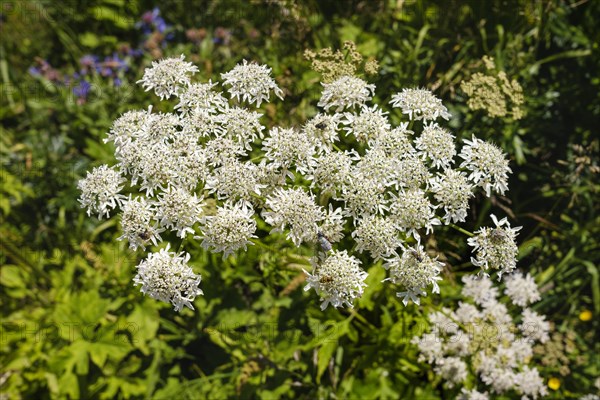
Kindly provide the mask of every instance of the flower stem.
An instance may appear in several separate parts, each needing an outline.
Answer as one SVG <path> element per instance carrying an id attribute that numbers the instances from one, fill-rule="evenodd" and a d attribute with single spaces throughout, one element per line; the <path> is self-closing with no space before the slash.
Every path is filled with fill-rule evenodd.
<path id="1" fill-rule="evenodd" d="M 366 318 L 359 314 L 356 310 L 352 308 L 352 309 L 348 310 L 350 311 L 350 318 L 355 318 L 362 322 L 364 324 L 368 326 L 373 329 L 377 329 L 374 325 L 369 322 Z"/>
<path id="2" fill-rule="evenodd" d="M 271 252 L 276 253 L 277 251 L 276 249 L 261 242 L 261 241 L 254 239 L 250 239 L 251 242 L 256 245 L 270 251 Z"/>
<path id="3" fill-rule="evenodd" d="M 186 237 L 185 237 L 182 239 L 177 251 L 178 254 L 182 251 L 184 243 L 186 242 L 187 236 L 186 234 Z"/>
<path id="4" fill-rule="evenodd" d="M 473 237 L 474 235 L 474 234 L 454 224 L 450 224 L 449 226 L 450 226 L 456 230 L 470 237 Z"/>

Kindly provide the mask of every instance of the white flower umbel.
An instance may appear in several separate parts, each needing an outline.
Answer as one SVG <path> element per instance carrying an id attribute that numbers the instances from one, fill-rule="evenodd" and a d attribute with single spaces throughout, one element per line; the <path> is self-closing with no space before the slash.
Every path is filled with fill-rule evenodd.
<path id="1" fill-rule="evenodd" d="M 112 141 L 115 145 L 115 156 L 119 162 L 118 166 L 122 173 L 131 175 L 131 182 L 134 186 L 138 180 L 143 180 L 144 176 L 153 174 L 155 172 L 144 173 L 147 166 L 155 163 L 156 152 L 168 155 L 166 148 L 175 139 L 180 137 L 181 120 L 178 115 L 170 113 L 151 113 L 152 106 L 146 111 L 139 111 L 123 114 L 114 124 L 104 142 Z M 164 167 L 166 159 L 162 159 L 158 164 L 163 165 L 158 167 L 160 175 L 164 178 L 170 170 Z M 152 177 L 150 181 L 157 181 L 157 177 Z"/>
<path id="2" fill-rule="evenodd" d="M 375 90 L 375 85 L 367 83 L 359 78 L 351 76 L 343 76 L 330 83 L 322 83 L 323 87 L 322 95 L 318 105 L 327 111 L 334 106 L 337 113 L 345 109 L 363 105 L 372 98 Z"/>
<path id="3" fill-rule="evenodd" d="M 472 140 L 464 140 L 465 144 L 461 150 L 459 156 L 465 160 L 460 164 L 461 168 L 465 168 L 471 171 L 469 178 L 475 185 L 483 188 L 487 196 L 490 197 L 492 191 L 503 195 L 508 189 L 508 173 L 512 172 L 508 165 L 509 161 L 505 157 L 501 149 L 491 143 L 486 142 L 477 138 L 473 135 Z"/>
<path id="4" fill-rule="evenodd" d="M 155 217 L 161 226 L 177 232 L 177 236 L 181 238 L 185 238 L 186 234 L 195 232 L 192 228 L 195 223 L 200 221 L 202 210 L 202 199 L 182 188 L 170 187 L 166 191 L 159 194 L 156 209 Z"/>
<path id="5" fill-rule="evenodd" d="M 492 213 L 491 217 L 496 227 L 494 228 L 484 227 L 475 232 L 475 235 L 467 240 L 468 244 L 473 247 L 475 253 L 475 257 L 471 257 L 471 262 L 476 266 L 480 266 L 485 273 L 488 269 L 498 270 L 499 280 L 503 274 L 512 272 L 516 266 L 516 258 L 518 254 L 518 248 L 516 242 L 517 233 L 522 227 L 511 228 L 507 218 L 499 220 Z"/>
<path id="6" fill-rule="evenodd" d="M 319 188 L 322 192 L 333 194 L 337 193 L 348 180 L 350 176 L 353 161 L 359 156 L 355 153 L 333 151 L 322 155 L 316 159 L 316 163 L 310 174 L 305 177 L 312 181 L 311 188 L 315 187 Z"/>
<path id="7" fill-rule="evenodd" d="M 147 152 L 148 147 L 146 141 L 136 140 L 129 140 L 116 146 L 115 151 L 115 157 L 118 162 L 117 166 L 123 175 L 130 175 L 131 184 L 135 185 L 140 178 L 142 165 L 141 165 L 144 153 Z"/>
<path id="8" fill-rule="evenodd" d="M 394 107 L 398 107 L 402 109 L 402 113 L 407 114 L 411 120 L 422 120 L 426 122 L 435 120 L 439 117 L 448 120 L 451 116 L 447 109 L 437 97 L 430 91 L 426 89 L 404 89 L 400 92 L 393 95 L 390 104 Z"/>
<path id="9" fill-rule="evenodd" d="M 456 317 L 457 321 L 463 324 L 467 324 L 471 321 L 482 318 L 483 314 L 475 305 L 465 302 L 460 301 L 458 307 L 455 312 Z M 488 280 L 490 283 L 492 282 Z"/>
<path id="10" fill-rule="evenodd" d="M 122 209 L 121 220 L 121 227 L 123 234 L 118 240 L 128 239 L 129 246 L 133 251 L 140 247 L 145 250 L 145 247 L 148 242 L 152 242 L 155 245 L 162 240 L 159 234 L 165 229 L 158 228 L 156 223 L 151 222 L 156 219 L 154 205 L 147 201 L 145 197 L 137 197 L 132 200 L 130 195 L 128 200 L 124 202 Z"/>
<path id="11" fill-rule="evenodd" d="M 444 334 L 450 335 L 451 337 L 455 337 L 459 332 L 459 328 L 460 328 L 456 322 L 457 318 L 454 312 L 446 307 L 444 307 L 439 311 L 434 311 L 429 314 L 429 321 L 433 332 L 439 334 L 439 335 Z"/>
<path id="12" fill-rule="evenodd" d="M 170 185 L 184 188 L 191 192 L 201 183 L 206 179 L 208 173 L 208 169 L 205 149 L 197 143 L 196 138 L 182 135 L 179 138 L 169 145 L 169 150 L 173 160 L 172 164 L 176 171 L 169 181 Z"/>
<path id="13" fill-rule="evenodd" d="M 513 303 L 519 306 L 524 307 L 532 303 L 539 301 L 541 297 L 534 279 L 528 274 L 525 276 L 520 272 L 515 272 L 505 277 L 504 279 L 506 286 L 504 293 L 512 299 Z"/>
<path id="14" fill-rule="evenodd" d="M 178 163 L 179 161 L 172 150 L 171 144 L 161 143 L 154 144 L 156 145 L 144 147 L 140 157 L 139 170 L 137 178 L 141 179 L 140 190 L 145 191 L 148 196 L 153 196 L 156 189 L 165 190 L 168 185 L 176 180 L 178 169 Z"/>
<path id="15" fill-rule="evenodd" d="M 247 155 L 247 151 L 242 143 L 236 141 L 228 137 L 217 137 L 207 142 L 205 148 L 206 157 L 208 165 L 215 167 L 231 162 L 237 157 L 242 157 Z"/>
<path id="16" fill-rule="evenodd" d="M 339 140 L 337 131 L 341 118 L 340 114 L 329 115 L 320 113 L 307 121 L 303 128 L 304 134 L 314 142 L 318 152 L 321 153 L 325 152 L 326 153 L 332 151 L 334 143 Z"/>
<path id="17" fill-rule="evenodd" d="M 510 369 L 506 369 L 500 363 L 500 367 L 497 368 L 498 362 L 494 360 L 493 362 L 496 367 L 492 368 L 489 372 L 487 371 L 481 371 L 480 373 L 482 381 L 487 385 L 491 386 L 492 392 L 503 393 L 511 390 L 512 389 L 516 388 L 516 374 Z"/>
<path id="18" fill-rule="evenodd" d="M 170 140 L 172 140 L 180 135 L 181 119 L 179 115 L 172 113 L 164 113 L 160 112 L 156 113 L 150 114 L 147 119 L 143 130 L 139 132 L 138 139 L 145 140 L 149 145 L 156 144 L 166 143 Z"/>
<path id="19" fill-rule="evenodd" d="M 507 306 L 503 303 L 499 302 L 495 299 L 491 299 L 483 304 L 483 315 L 490 321 L 499 329 L 503 329 L 508 326 L 512 323 L 512 319 L 508 312 Z"/>
<path id="20" fill-rule="evenodd" d="M 261 186 L 261 195 L 265 197 L 273 193 L 277 189 L 286 186 L 286 178 L 294 179 L 294 174 L 288 170 L 281 170 L 275 163 L 267 163 L 267 159 L 262 159 L 257 166 L 257 172 L 258 182 Z"/>
<path id="21" fill-rule="evenodd" d="M 223 252 L 223 259 L 240 249 L 246 250 L 247 245 L 252 245 L 251 238 L 256 238 L 255 233 L 257 225 L 253 217 L 254 213 L 252 205 L 245 201 L 241 200 L 236 203 L 227 202 L 221 207 L 217 208 L 216 215 L 203 217 L 201 229 L 203 235 L 195 238 L 202 239 L 202 247 L 208 249 L 212 252 Z"/>
<path id="22" fill-rule="evenodd" d="M 379 214 L 383 214 L 388 210 L 387 203 L 385 196 L 385 187 L 384 183 L 367 176 L 351 176 L 342 188 L 342 192 L 337 199 L 344 201 L 346 206 L 344 212 L 344 216 L 351 216 L 356 219 L 365 217 L 369 215 Z"/>
<path id="23" fill-rule="evenodd" d="M 498 293 L 498 289 L 494 287 L 492 281 L 487 276 L 465 275 L 462 279 L 463 284 L 462 293 L 463 296 L 472 298 L 476 304 L 483 305 L 497 297 Z"/>
<path id="24" fill-rule="evenodd" d="M 377 216 L 367 216 L 359 221 L 357 226 L 352 233 L 352 237 L 356 240 L 357 250 L 361 253 L 365 250 L 369 252 L 374 261 L 395 255 L 397 256 L 396 250 L 401 244 L 395 224 L 388 218 Z"/>
<path id="25" fill-rule="evenodd" d="M 444 208 L 445 214 L 443 218 L 446 224 L 461 222 L 465 222 L 467 215 L 467 211 L 469 207 L 469 199 L 474 196 L 472 184 L 468 181 L 467 177 L 464 173 L 451 169 L 447 169 L 442 173 L 438 173 L 438 176 L 430 180 L 431 190 L 434 194 L 435 200 Z"/>
<path id="26" fill-rule="evenodd" d="M 540 376 L 538 370 L 534 368 L 530 369 L 529 367 L 525 366 L 522 371 L 515 375 L 515 379 L 517 387 L 517 391 L 525 397 L 530 396 L 534 399 L 536 399 L 540 396 L 547 396 L 547 390 L 543 380 Z"/>
<path id="27" fill-rule="evenodd" d="M 141 132 L 145 129 L 145 126 L 150 116 L 151 109 L 147 111 L 143 110 L 135 110 L 126 112 L 114 121 L 107 136 L 103 141 L 106 143 L 113 142 L 116 149 L 116 154 L 118 154 L 121 146 L 129 144 L 136 137 L 140 136 Z"/>
<path id="28" fill-rule="evenodd" d="M 407 235 L 411 235 L 417 240 L 420 236 L 417 229 L 425 228 L 428 235 L 432 230 L 434 225 L 440 225 L 441 221 L 435 216 L 435 206 L 431 203 L 422 190 L 416 189 L 399 192 L 397 195 L 392 194 L 392 199 L 390 203 L 390 211 L 392 220 L 400 230 L 405 231 Z"/>
<path id="29" fill-rule="evenodd" d="M 397 189 L 404 188 L 405 190 L 427 188 L 432 174 L 420 157 L 413 153 L 409 153 L 404 155 L 401 159 L 391 159 L 396 162 L 393 165 L 393 174 L 391 177 L 391 182 Z"/>
<path id="30" fill-rule="evenodd" d="M 174 108 L 183 114 L 187 115 L 194 110 L 204 110 L 213 113 L 225 110 L 228 105 L 227 101 L 220 92 L 212 90 L 213 87 L 217 86 L 217 82 L 213 84 L 209 79 L 209 83 L 194 83 L 183 89 L 179 96 L 179 102 Z"/>
<path id="31" fill-rule="evenodd" d="M 341 122 L 348 126 L 344 129 L 347 135 L 352 134 L 357 140 L 357 141 L 365 143 L 373 140 L 391 129 L 389 122 L 386 116 L 388 113 L 384 112 L 375 105 L 371 108 L 363 105 L 359 114 L 349 113 L 344 113 L 344 118 Z"/>
<path id="32" fill-rule="evenodd" d="M 416 153 L 416 151 L 411 142 L 408 136 L 413 134 L 413 132 L 407 130 L 408 123 L 402 123 L 401 126 L 388 131 L 383 132 L 374 139 L 369 141 L 369 145 L 373 151 L 384 151 L 387 156 L 396 159 L 403 159 Z"/>
<path id="33" fill-rule="evenodd" d="M 457 357 L 441 357 L 436 364 L 434 370 L 438 376 L 441 376 L 447 383 L 449 388 L 453 387 L 457 384 L 459 384 L 465 380 L 467 376 L 467 365 L 461 358 Z"/>
<path id="34" fill-rule="evenodd" d="M 446 169 L 450 167 L 456 154 L 456 150 L 454 140 L 455 137 L 447 130 L 434 123 L 425 126 L 422 133 L 416 138 L 415 142 L 416 148 L 419 150 L 418 154 L 425 160 L 430 160 L 432 166 L 439 169 L 441 168 Z"/>
<path id="35" fill-rule="evenodd" d="M 341 207 L 334 209 L 332 204 L 330 202 L 329 207 L 327 214 L 323 220 L 320 225 L 319 230 L 330 243 L 335 243 L 341 240 L 344 236 L 344 229 L 345 221 L 343 218 L 343 211 Z"/>
<path id="36" fill-rule="evenodd" d="M 579 398 L 579 400 L 600 400 L 600 396 L 597 395 L 592 393 L 589 393 Z M 597 383 L 598 382 L 600 378 L 597 378 L 595 382 Z M 596 385 L 594 386 L 598 387 L 598 385 Z"/>
<path id="37" fill-rule="evenodd" d="M 363 178 L 372 179 L 382 183 L 386 187 L 394 185 L 397 180 L 397 168 L 398 164 L 397 160 L 386 156 L 384 151 L 379 149 L 375 150 L 370 149 L 365 155 L 355 166 L 352 172 L 352 176 L 356 179 L 361 179 Z"/>
<path id="38" fill-rule="evenodd" d="M 265 222 L 275 227 L 271 232 L 282 232 L 289 226 L 289 231 L 287 238 L 292 240 L 295 245 L 299 246 L 303 241 L 314 242 L 317 232 L 317 224 L 325 218 L 325 212 L 322 207 L 316 204 L 312 193 L 308 193 L 301 189 L 277 189 L 273 194 L 266 199 L 266 208 L 271 210 L 262 213 Z"/>
<path id="39" fill-rule="evenodd" d="M 489 396 L 487 391 L 482 393 L 474 389 L 470 390 L 463 388 L 462 387 L 461 392 L 457 398 L 457 400 L 489 400 Z"/>
<path id="40" fill-rule="evenodd" d="M 262 188 L 267 186 L 259 183 L 259 172 L 257 166 L 250 162 L 241 162 L 236 158 L 232 158 L 219 167 L 215 168 L 207 178 L 205 188 L 210 193 L 216 193 L 218 199 L 223 200 L 228 199 L 232 200 L 243 199 L 251 202 L 253 196 L 260 196 Z"/>
<path id="41" fill-rule="evenodd" d="M 545 320 L 545 316 L 539 314 L 535 312 L 530 309 L 524 309 L 522 323 L 518 326 L 524 336 L 530 339 L 544 343 L 549 340 L 549 336 L 550 324 Z"/>
<path id="42" fill-rule="evenodd" d="M 142 79 L 138 81 L 146 91 L 153 89 L 155 93 L 161 100 L 181 93 L 190 83 L 190 76 L 197 72 L 198 68 L 191 63 L 183 61 L 186 56 L 182 55 L 178 58 L 169 58 L 158 61 L 154 61 L 151 68 L 146 68 Z"/>
<path id="43" fill-rule="evenodd" d="M 579 400 L 600 400 L 600 396 L 599 396 L 596 394 L 593 393 L 589 393 L 585 395 L 580 397 Z M 600 379 L 600 378 L 596 378 L 596 382 Z M 597 384 L 596 387 L 598 386 Z"/>
<path id="44" fill-rule="evenodd" d="M 264 126 L 261 125 L 260 120 L 262 114 L 245 109 L 243 108 L 233 107 L 227 109 L 222 115 L 222 126 L 226 134 L 235 141 L 243 145 L 245 149 L 249 151 L 252 150 L 251 143 L 255 141 L 258 137 L 263 138 L 263 134 Z"/>
<path id="45" fill-rule="evenodd" d="M 488 277 L 477 278 L 472 275 L 464 275 L 463 280 L 462 300 L 456 312 L 448 308 L 428 314 L 432 332 L 426 332 L 420 337 L 413 338 L 412 342 L 418 345 L 420 353 L 419 360 L 432 364 L 434 371 L 442 376 L 448 387 L 465 385 L 474 388 L 469 392 L 463 388 L 461 399 L 470 398 L 488 398 L 487 391 L 491 393 L 490 397 L 533 399 L 546 395 L 547 391 L 537 369 L 533 367 L 533 346 L 548 339 L 548 324 L 543 317 L 527 309 L 508 308 L 507 297 L 498 298 L 499 291 Z M 470 366 L 469 370 L 462 370 L 459 360 Z M 448 366 L 448 360 L 452 360 L 453 369 Z M 475 299 L 475 304 L 469 303 L 470 298 Z M 522 323 L 518 326 L 516 322 L 522 319 Z"/>
<path id="46" fill-rule="evenodd" d="M 442 218 L 448 224 L 465 221 L 469 204 L 475 187 L 482 186 L 488 196 L 493 192 L 503 193 L 507 187 L 508 162 L 497 147 L 474 138 L 466 142 L 460 154 L 463 162 L 455 171 L 451 169 L 456 153 L 453 134 L 437 124 L 436 118 L 448 119 L 451 115 L 441 101 L 427 89 L 405 89 L 393 96 L 391 104 L 409 118 L 395 127 L 391 126 L 388 111 L 370 103 L 376 87 L 355 76 L 337 74 L 322 85 L 318 114 L 298 126 L 281 129 L 276 117 L 283 115 L 269 104 L 264 115 L 244 107 L 259 107 L 273 95 L 283 99 L 283 92 L 273 78 L 269 67 L 244 61 L 222 75 L 222 89 L 217 82 L 192 83 L 191 77 L 199 69 L 181 57 L 155 61 L 138 82 L 148 91 L 153 90 L 161 100 L 169 99 L 169 104 L 160 105 L 161 112 L 152 112 L 152 105 L 145 110 L 127 112 L 115 120 L 105 141 L 114 143 L 117 162 L 114 168 L 102 167 L 93 170 L 79 184 L 82 207 L 102 218 L 121 205 L 122 240 L 127 239 L 132 249 L 158 243 L 164 230 L 170 230 L 186 243 L 187 234 L 199 229 L 203 247 L 227 256 L 253 243 L 258 226 L 271 225 L 273 233 L 282 233 L 298 247 L 304 243 L 318 252 L 322 264 L 339 247 L 352 247 L 361 252 L 369 251 L 370 260 L 395 259 L 398 264 L 412 253 L 399 242 L 417 240 L 413 253 L 419 254 L 419 234 L 431 234 Z M 516 230 L 494 217 L 496 228 L 482 228 L 468 242 L 474 247 L 473 262 L 485 271 L 498 269 L 500 275 L 514 269 Z M 423 253 L 414 268 L 397 271 L 396 280 L 407 287 L 401 296 L 416 301 L 430 283 L 436 289 L 441 262 Z M 521 294 L 529 284 L 527 280 L 516 280 L 507 284 L 507 293 L 521 304 L 536 299 Z M 505 322 L 507 314 L 500 303 L 489 300 L 480 317 Z M 439 374 L 461 376 L 460 366 L 439 365 Z M 458 355 L 468 345 L 459 340 L 456 345 Z M 341 130 L 354 139 L 340 143 Z M 128 199 L 119 193 L 122 189 L 131 194 Z M 203 208 L 204 198 L 211 207 Z M 338 243 L 346 235 L 348 242 Z"/>
<path id="47" fill-rule="evenodd" d="M 419 349 L 419 362 L 426 362 L 430 364 L 434 364 L 435 360 L 440 359 L 443 355 L 444 350 L 442 346 L 442 341 L 439 340 L 438 335 L 436 330 L 432 333 L 426 333 L 419 337 L 416 336 L 412 338 L 411 343 L 417 345 Z"/>
<path id="48" fill-rule="evenodd" d="M 315 165 L 315 161 L 314 157 L 315 149 L 314 143 L 308 138 L 304 132 L 293 128 L 285 129 L 274 127 L 269 132 L 269 137 L 263 141 L 263 149 L 266 158 L 281 167 L 288 168 L 295 166 L 297 170 L 305 173 L 309 171 L 311 167 Z"/>
<path id="49" fill-rule="evenodd" d="M 265 65 L 261 65 L 254 63 L 248 63 L 247 60 L 243 60 L 243 64 L 237 64 L 230 72 L 220 74 L 223 80 L 223 85 L 231 86 L 227 89 L 232 98 L 251 104 L 256 102 L 256 107 L 259 107 L 263 101 L 269 101 L 271 90 L 278 98 L 283 99 L 283 92 L 277 85 L 271 76 L 271 69 Z"/>
<path id="50" fill-rule="evenodd" d="M 315 266 L 312 274 L 305 271 L 307 284 L 304 289 L 306 292 L 312 288 L 320 295 L 322 301 L 321 310 L 325 310 L 330 303 L 334 308 L 346 306 L 352 308 L 354 300 L 362 296 L 364 289 L 367 285 L 364 281 L 367 277 L 367 273 L 361 269 L 359 260 L 352 256 L 348 255 L 346 250 L 343 251 L 331 250 L 324 261 L 320 261 Z"/>
<path id="51" fill-rule="evenodd" d="M 170 247 L 162 248 L 158 253 L 150 253 L 146 259 L 142 261 L 137 267 L 137 274 L 133 280 L 135 286 L 142 285 L 141 292 L 150 297 L 173 305 L 175 311 L 179 312 L 185 305 L 194 311 L 193 303 L 195 297 L 204 293 L 198 287 L 201 281 L 201 276 L 194 274 L 193 270 L 187 265 L 191 255 L 184 252 L 178 254 L 168 251 Z"/>
<path id="52" fill-rule="evenodd" d="M 195 108 L 188 113 L 181 121 L 182 125 L 182 134 L 188 136 L 193 137 L 199 140 L 203 138 L 222 136 L 225 134 L 225 129 L 222 125 L 225 121 L 225 116 L 222 114 L 213 114 L 210 110 L 203 108 Z"/>
<path id="53" fill-rule="evenodd" d="M 120 206 L 125 198 L 120 192 L 123 188 L 126 180 L 118 171 L 106 165 L 101 165 L 88 172 L 86 177 L 78 182 L 78 188 L 81 192 L 79 200 L 81 207 L 87 209 L 87 215 L 98 213 L 98 220 L 104 216 L 109 218 L 110 210 Z"/>
<path id="54" fill-rule="evenodd" d="M 439 275 L 444 264 L 435 258 L 431 258 L 425 251 L 419 241 L 412 247 L 403 248 L 402 256 L 397 256 L 388 260 L 383 266 L 390 271 L 390 276 L 384 280 L 403 287 L 407 291 L 399 292 L 396 295 L 403 298 L 402 302 L 406 306 L 410 300 L 419 306 L 420 302 L 420 296 L 426 296 L 425 288 L 430 285 L 433 285 L 432 293 L 439 293 L 439 287 L 437 281 L 442 279 Z"/>

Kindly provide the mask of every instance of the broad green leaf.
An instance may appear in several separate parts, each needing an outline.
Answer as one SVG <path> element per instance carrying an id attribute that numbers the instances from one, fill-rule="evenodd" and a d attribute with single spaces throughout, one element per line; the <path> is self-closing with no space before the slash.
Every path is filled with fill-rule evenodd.
<path id="1" fill-rule="evenodd" d="M 376 303 L 373 299 L 374 296 L 380 292 L 383 285 L 382 282 L 386 275 L 385 270 L 381 267 L 380 263 L 379 263 L 369 268 L 367 277 L 365 281 L 367 285 L 363 294 L 361 298 L 359 298 L 357 302 L 360 309 L 364 308 L 370 311 L 374 309 Z"/>
<path id="2" fill-rule="evenodd" d="M 318 383 L 322 382 L 321 381 L 321 377 L 325 371 L 334 353 L 337 348 L 338 344 L 337 340 L 333 340 L 324 343 L 318 351 L 317 356 L 317 374 L 316 378 Z"/>
<path id="3" fill-rule="evenodd" d="M 94 48 L 98 47 L 100 41 L 97 35 L 91 32 L 86 32 L 82 34 L 81 33 L 79 40 L 81 44 L 89 48 L 95 49 Z"/>
<path id="4" fill-rule="evenodd" d="M 23 272 L 21 268 L 14 265 L 6 265 L 1 268 L 0 273 L 0 285 L 11 288 L 24 288 L 27 286 Z"/>
<path id="5" fill-rule="evenodd" d="M 58 385 L 62 396 L 61 397 L 74 399 L 78 399 L 82 396 L 79 395 L 79 383 L 77 380 L 77 375 L 71 372 L 66 372 L 58 377 Z"/>
<path id="6" fill-rule="evenodd" d="M 132 313 L 122 320 L 128 332 L 131 332 L 132 339 L 136 346 L 140 347 L 146 354 L 148 351 L 147 342 L 156 337 L 156 335 L 159 325 L 159 315 L 157 310 L 153 307 L 152 307 L 150 302 L 142 302 L 136 304 Z"/>
<path id="7" fill-rule="evenodd" d="M 580 261 L 585 265 L 587 270 L 591 277 L 591 283 L 593 299 L 594 307 L 596 315 L 600 314 L 600 280 L 597 266 L 593 263 L 589 261 Z"/>

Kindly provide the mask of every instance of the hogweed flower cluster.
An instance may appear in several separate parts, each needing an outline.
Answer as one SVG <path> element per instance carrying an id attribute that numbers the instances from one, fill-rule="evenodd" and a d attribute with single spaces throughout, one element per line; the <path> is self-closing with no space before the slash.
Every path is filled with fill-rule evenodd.
<path id="1" fill-rule="evenodd" d="M 192 304 L 196 296 L 204 294 L 198 287 L 202 278 L 198 275 L 194 274 L 192 270 L 187 264 L 190 258 L 188 253 L 177 254 L 173 252 L 169 252 L 169 244 L 167 247 L 162 249 L 157 253 L 150 253 L 147 258 L 140 263 L 137 267 L 138 273 L 133 280 L 135 285 L 142 285 L 141 291 L 151 297 L 164 302 L 169 302 L 173 304 L 175 311 L 180 311 L 184 305 L 193 310 L 194 308 Z"/>
<path id="2" fill-rule="evenodd" d="M 357 49 L 355 43 L 351 41 L 345 41 L 343 44 L 343 49 L 346 53 L 338 49 L 334 52 L 331 48 L 323 48 L 316 52 L 309 49 L 305 50 L 304 54 L 304 58 L 311 62 L 312 69 L 321 74 L 321 78 L 324 83 L 329 83 L 343 76 L 354 76 L 363 62 L 363 57 Z M 375 75 L 379 68 L 377 61 L 373 59 L 370 59 L 365 62 L 363 67 L 364 71 L 367 75 Z"/>
<path id="3" fill-rule="evenodd" d="M 489 269 L 497 269 L 499 277 L 504 273 L 509 273 L 516 268 L 516 257 L 518 253 L 518 248 L 515 241 L 516 236 L 521 227 L 515 228 L 511 228 L 508 221 L 505 217 L 499 221 L 493 213 L 491 217 L 496 226 L 495 228 L 484 227 L 477 231 L 475 236 L 468 239 L 468 244 L 473 247 L 477 257 L 470 259 L 474 265 L 479 266 L 485 271 Z"/>
<path id="4" fill-rule="evenodd" d="M 94 168 L 91 172 L 87 172 L 87 177 L 78 183 L 78 188 L 81 192 L 80 202 L 82 207 L 87 208 L 87 215 L 89 216 L 93 213 L 98 213 L 99 220 L 104 216 L 109 217 L 111 209 L 115 209 L 118 205 L 122 205 L 122 202 L 125 196 L 119 193 L 124 187 L 126 180 L 118 171 L 105 165 Z"/>
<path id="5" fill-rule="evenodd" d="M 366 272 L 359 267 L 360 262 L 357 258 L 348 254 L 346 250 L 342 251 L 331 250 L 331 252 L 324 262 L 316 265 L 313 274 L 306 272 L 308 285 L 305 288 L 306 291 L 313 288 L 320 293 L 322 302 L 321 309 L 325 310 L 330 303 L 335 307 L 347 306 L 351 307 L 354 299 L 361 296 L 366 285 L 364 282 L 367 276 Z"/>
<path id="6" fill-rule="evenodd" d="M 390 277 L 386 279 L 397 285 L 404 287 L 407 291 L 397 293 L 398 297 L 402 297 L 404 305 L 407 305 L 409 300 L 419 305 L 420 301 L 419 296 L 426 295 L 424 289 L 430 285 L 433 286 L 432 293 L 439 293 L 439 288 L 437 281 L 443 279 L 438 276 L 444 264 L 431 257 L 425 251 L 418 241 L 415 246 L 402 249 L 402 257 L 395 257 L 383 266 L 390 271 Z"/>
<path id="7" fill-rule="evenodd" d="M 491 118 L 508 116 L 514 120 L 520 120 L 524 115 L 524 111 L 522 107 L 524 102 L 523 90 L 520 84 L 515 80 L 509 80 L 506 73 L 497 69 L 493 58 L 484 56 L 482 60 L 485 67 L 485 73 L 477 72 L 472 75 L 469 80 L 461 83 L 461 88 L 469 98 L 467 102 L 468 107 L 472 110 L 484 110 Z"/>
<path id="8" fill-rule="evenodd" d="M 458 166 L 455 136 L 440 123 L 451 118 L 447 109 L 431 91 L 421 88 L 407 88 L 392 96 L 391 107 L 401 109 L 395 114 L 409 119 L 393 127 L 389 112 L 369 103 L 375 93 L 375 86 L 350 73 L 335 74 L 324 85 L 318 105 L 322 110 L 302 126 L 276 126 L 266 129 L 256 108 L 275 97 L 283 98 L 283 92 L 271 76 L 271 68 L 245 60 L 221 76 L 228 96 L 219 91 L 219 82 L 192 82 L 192 75 L 199 70 L 182 56 L 154 62 L 138 83 L 162 99 L 175 98 L 173 112 L 156 112 L 150 108 L 126 112 L 115 120 L 105 140 L 115 145 L 116 166 L 99 166 L 79 182 L 81 207 L 103 219 L 120 207 L 122 236 L 133 250 L 162 242 L 164 233 L 173 232 L 181 240 L 198 240 L 205 249 L 228 256 L 255 243 L 260 219 L 298 246 L 321 246 L 323 251 L 315 258 L 313 272 L 307 273 L 308 289 L 313 288 L 322 298 L 322 307 L 349 307 L 364 292 L 367 266 L 348 251 L 336 247 L 345 236 L 354 239 L 357 251 L 383 263 L 404 304 L 420 301 L 430 287 L 437 293 L 443 263 L 427 252 L 421 239 L 439 227 L 465 221 L 470 199 L 480 187 L 488 198 L 494 193 L 503 194 L 507 189 L 508 161 L 498 147 L 472 136 L 457 155 L 463 160 Z M 182 305 L 191 306 L 200 278 L 187 267 L 188 256 L 162 251 L 150 254 L 139 266 L 135 282 L 142 285 L 142 292 L 160 300 L 173 303 L 178 311 Z M 504 274 L 514 269 L 516 253 L 515 229 L 493 217 L 496 228 L 482 228 L 469 242 L 476 252 L 472 262 L 486 271 L 497 270 Z"/>
<path id="9" fill-rule="evenodd" d="M 432 94 L 429 90 L 416 88 L 404 89 L 399 93 L 392 96 L 392 100 L 390 104 L 394 107 L 400 107 L 403 113 L 408 115 L 410 120 L 434 121 L 439 117 L 448 120 L 451 116 L 444 105 L 443 107 L 442 101 Z"/>
<path id="10" fill-rule="evenodd" d="M 549 325 L 545 317 L 526 307 L 540 299 L 538 287 L 530 276 L 524 277 L 520 272 L 515 272 L 507 278 L 504 292 L 508 297 L 501 297 L 498 289 L 488 277 L 464 276 L 462 294 L 466 301 L 461 301 L 455 309 L 444 308 L 428 315 L 432 327 L 430 331 L 413 338 L 412 342 L 417 345 L 420 351 L 419 360 L 431 364 L 435 372 L 442 377 L 448 387 L 462 387 L 460 399 L 485 399 L 494 398 L 499 395 L 508 395 L 512 398 L 516 393 L 524 399 L 535 399 L 548 393 L 538 370 L 530 365 L 534 352 L 534 346 L 549 340 Z M 476 375 L 473 380 L 470 374 Z"/>

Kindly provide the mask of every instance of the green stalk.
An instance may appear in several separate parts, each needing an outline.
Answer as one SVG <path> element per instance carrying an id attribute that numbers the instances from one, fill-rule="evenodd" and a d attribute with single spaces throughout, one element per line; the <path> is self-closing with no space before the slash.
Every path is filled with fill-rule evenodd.
<path id="1" fill-rule="evenodd" d="M 450 224 L 449 226 L 450 226 L 456 230 L 470 237 L 473 237 L 474 235 L 474 234 L 454 224 Z"/>

